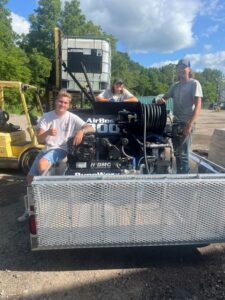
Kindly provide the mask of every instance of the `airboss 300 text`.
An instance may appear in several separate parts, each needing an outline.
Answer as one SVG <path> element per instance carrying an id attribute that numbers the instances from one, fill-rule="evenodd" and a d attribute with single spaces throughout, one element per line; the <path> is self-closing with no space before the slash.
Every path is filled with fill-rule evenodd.
<path id="1" fill-rule="evenodd" d="M 120 131 L 119 125 L 115 124 L 115 121 L 111 119 L 97 118 L 88 118 L 86 122 L 90 124 L 95 128 L 97 133 L 101 133 L 103 134 L 107 133 L 114 134 L 118 134 Z"/>

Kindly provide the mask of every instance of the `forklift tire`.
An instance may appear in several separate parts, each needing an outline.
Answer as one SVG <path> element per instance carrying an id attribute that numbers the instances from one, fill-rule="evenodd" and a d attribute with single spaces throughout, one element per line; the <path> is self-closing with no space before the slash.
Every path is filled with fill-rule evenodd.
<path id="1" fill-rule="evenodd" d="M 40 151 L 40 149 L 34 148 L 32 148 L 23 153 L 23 154 L 20 160 L 20 167 L 23 172 L 23 173 L 27 175 L 36 157 Z"/>
<path id="2" fill-rule="evenodd" d="M 1 111 L 0 109 L 0 121 L 1 125 L 4 125 L 8 122 L 9 118 L 9 114 L 5 111 Z"/>

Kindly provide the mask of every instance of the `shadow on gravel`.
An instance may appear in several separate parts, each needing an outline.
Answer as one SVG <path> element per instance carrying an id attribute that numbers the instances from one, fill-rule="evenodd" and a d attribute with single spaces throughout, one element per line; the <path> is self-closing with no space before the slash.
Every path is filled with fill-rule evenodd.
<path id="1" fill-rule="evenodd" d="M 192 270 L 185 270 L 185 274 L 181 274 L 181 270 L 174 270 L 164 268 L 158 273 L 155 269 L 141 270 L 134 270 L 125 274 L 119 272 L 110 278 L 98 280 L 83 284 L 75 284 L 72 286 L 56 289 L 50 289 L 46 292 L 42 292 L 28 295 L 18 299 L 25 300 L 53 300 L 69 299 L 90 300 L 94 299 L 105 300 L 130 300 L 135 299 L 139 300 L 160 299 L 186 300 L 191 299 L 195 300 L 206 299 L 224 299 L 224 291 L 223 282 L 217 283 L 220 277 L 216 275 L 205 278 L 205 274 L 201 274 Z M 217 288 L 212 288 L 212 286 L 217 286 Z"/>
<path id="2" fill-rule="evenodd" d="M 94 249 L 65 250 L 45 252 L 31 252 L 25 249 L 15 249 L 15 252 L 8 262 L 4 259 L 5 263 L 0 263 L 0 269 L 5 269 L 19 271 L 66 271 L 116 269 L 144 268 L 151 267 L 159 267 L 165 265 L 179 265 L 196 264 L 200 263 L 202 257 L 196 248 L 178 247 L 141 247 L 137 248 L 128 248 Z"/>

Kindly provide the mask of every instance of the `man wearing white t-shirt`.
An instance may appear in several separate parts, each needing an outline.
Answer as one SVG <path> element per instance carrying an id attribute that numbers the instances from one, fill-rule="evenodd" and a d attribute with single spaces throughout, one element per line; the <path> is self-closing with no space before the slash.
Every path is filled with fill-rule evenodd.
<path id="1" fill-rule="evenodd" d="M 62 91 L 57 95 L 55 106 L 55 110 L 49 112 L 45 114 L 40 120 L 38 126 L 38 131 L 37 136 L 38 142 L 45 145 L 44 149 L 38 154 L 27 176 L 27 180 L 28 184 L 32 182 L 34 176 L 41 175 L 51 165 L 56 163 L 66 157 L 67 153 L 67 142 L 69 138 L 74 137 L 73 145 L 78 145 L 81 143 L 83 138 L 86 133 L 91 133 L 95 131 L 95 130 L 91 125 L 87 124 L 80 118 L 74 114 L 68 111 L 70 105 L 71 99 L 71 95 L 66 92 Z M 25 221 L 28 215 L 26 211 L 22 216 L 18 218 L 18 221 Z"/>
<path id="2" fill-rule="evenodd" d="M 96 97 L 96 100 L 100 102 L 138 102 L 138 99 L 131 93 L 126 89 L 124 87 L 124 83 L 122 79 L 117 79 L 116 81 L 115 79 L 111 87 L 105 90 L 100 94 Z"/>

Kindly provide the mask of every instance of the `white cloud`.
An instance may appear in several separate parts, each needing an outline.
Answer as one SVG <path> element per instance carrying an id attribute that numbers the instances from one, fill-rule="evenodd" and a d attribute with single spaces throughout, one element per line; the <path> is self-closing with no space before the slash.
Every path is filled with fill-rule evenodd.
<path id="1" fill-rule="evenodd" d="M 94 0 L 81 1 L 81 7 L 87 18 L 102 26 L 103 30 L 114 35 L 118 39 L 122 41 L 128 51 L 145 52 L 153 51 L 168 52 L 173 52 L 180 49 L 189 47 L 193 45 L 195 40 L 192 30 L 193 23 L 196 16 L 199 12 L 201 8 L 201 0 L 172 0 L 168 1 L 160 0 L 122 0 Z"/>
<path id="2" fill-rule="evenodd" d="M 224 22 L 225 5 L 224 0 L 203 0 L 202 4 L 202 8 L 200 14 L 204 16 L 208 16 L 211 20 L 219 22 Z"/>
<path id="3" fill-rule="evenodd" d="M 218 9 L 221 9 L 220 0 L 209 0 L 211 1 L 205 0 L 204 2 L 203 0 L 201 14 L 204 15 L 211 15 L 216 14 L 214 13 L 218 11 Z"/>
<path id="4" fill-rule="evenodd" d="M 22 33 L 27 34 L 29 32 L 30 24 L 25 18 L 12 12 L 11 11 L 12 26 L 13 30 L 17 33 L 20 34 L 24 34 Z"/>
<path id="5" fill-rule="evenodd" d="M 201 70 L 205 68 L 219 69 L 220 70 L 224 73 L 225 73 L 225 51 L 219 51 L 214 53 L 200 54 L 199 53 L 191 54 L 186 55 L 185 58 L 189 59 L 191 63 L 192 68 L 195 70 Z M 166 65 L 170 63 L 177 63 L 177 59 L 173 61 L 162 61 L 156 64 L 151 65 L 151 67 L 160 67 Z"/>
<path id="6" fill-rule="evenodd" d="M 206 44 L 203 46 L 206 51 L 208 51 L 212 49 L 212 45 L 210 44 Z"/>
<path id="7" fill-rule="evenodd" d="M 191 65 L 191 67 L 194 68 L 198 67 L 198 66 L 200 62 L 203 58 L 204 55 L 198 53 L 194 54 L 189 54 L 184 57 L 187 58 L 189 61 L 190 59 Z"/>
<path id="8" fill-rule="evenodd" d="M 225 51 L 217 51 L 219 52 L 212 53 L 208 53 L 203 55 L 195 54 L 192 55 L 192 58 L 189 59 L 195 58 L 194 63 L 193 61 L 193 66 L 198 65 L 204 66 L 202 67 L 205 68 L 215 68 L 225 72 Z"/>
<path id="9" fill-rule="evenodd" d="M 218 31 L 219 27 L 219 25 L 218 24 L 214 24 L 216 25 L 209 26 L 206 30 L 202 35 L 203 36 L 208 37 L 214 33 L 216 33 Z"/>

